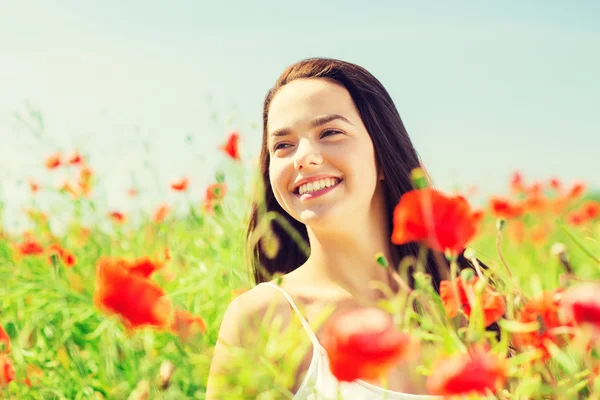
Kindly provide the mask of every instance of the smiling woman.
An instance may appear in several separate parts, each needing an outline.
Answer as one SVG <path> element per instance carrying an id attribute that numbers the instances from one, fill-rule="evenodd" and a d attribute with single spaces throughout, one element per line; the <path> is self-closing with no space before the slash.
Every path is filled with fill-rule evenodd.
<path id="1" fill-rule="evenodd" d="M 256 344 L 246 323 L 255 318 L 262 320 L 270 304 L 276 303 L 276 313 L 287 327 L 296 316 L 306 331 L 306 339 L 313 349 L 303 355 L 291 388 L 297 399 L 317 399 L 316 394 L 334 399 L 339 389 L 344 399 L 408 399 L 427 398 L 425 386 L 423 381 L 407 363 L 396 364 L 376 380 L 371 376 L 349 382 L 340 382 L 341 377 L 333 375 L 329 363 L 332 357 L 321 344 L 327 341 L 322 330 L 314 332 L 309 321 L 317 321 L 321 311 L 333 304 L 336 314 L 368 303 L 373 304 L 382 299 L 385 291 L 397 292 L 402 289 L 391 276 L 391 270 L 382 268 L 375 260 L 379 252 L 396 266 L 405 256 L 417 256 L 419 249 L 415 243 L 396 245 L 391 240 L 394 207 L 402 195 L 413 189 L 410 172 L 422 166 L 392 100 L 380 82 L 362 67 L 334 59 L 307 59 L 287 67 L 266 96 L 263 115 L 263 136 L 260 163 L 264 203 L 256 201 L 249 224 L 248 233 L 252 267 L 257 286 L 234 300 L 225 313 L 213 359 L 208 387 L 208 398 L 219 398 L 215 377 L 227 371 L 227 345 L 253 348 Z M 263 228 L 260 223 L 262 208 L 279 214 L 309 246 L 308 255 L 278 223 L 271 226 L 281 250 L 273 256 L 260 241 L 250 240 Z M 447 264 L 439 268 L 440 253 L 429 251 L 425 266 L 435 289 L 439 291 L 440 280 L 446 278 Z M 369 340 L 377 343 L 379 335 L 372 324 L 365 320 L 356 323 L 375 330 Z M 471 266 L 461 254 L 458 258 L 459 268 Z M 369 284 L 373 281 L 381 282 L 386 289 L 375 289 Z M 273 274 L 282 274 L 276 285 Z"/>

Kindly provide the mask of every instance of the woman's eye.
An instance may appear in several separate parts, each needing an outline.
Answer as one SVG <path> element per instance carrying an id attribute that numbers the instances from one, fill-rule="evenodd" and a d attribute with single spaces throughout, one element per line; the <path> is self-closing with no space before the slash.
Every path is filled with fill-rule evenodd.
<path id="1" fill-rule="evenodd" d="M 289 144 L 285 143 L 279 143 L 274 145 L 273 150 L 275 151 L 279 149 L 283 148 L 285 147 L 281 147 Z"/>
<path id="2" fill-rule="evenodd" d="M 334 130 L 328 129 L 330 130 L 326 130 L 321 133 L 321 138 L 323 137 L 330 136 L 334 134 L 340 133 L 342 133 L 336 130 Z"/>

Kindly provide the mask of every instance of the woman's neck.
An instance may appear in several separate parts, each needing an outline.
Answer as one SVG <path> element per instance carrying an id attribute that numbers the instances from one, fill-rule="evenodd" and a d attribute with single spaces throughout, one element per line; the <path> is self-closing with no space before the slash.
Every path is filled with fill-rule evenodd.
<path id="1" fill-rule="evenodd" d="M 309 230 L 309 236 L 311 255 L 303 266 L 305 274 L 316 281 L 333 283 L 343 288 L 353 297 L 368 302 L 383 298 L 383 293 L 370 284 L 374 281 L 381 282 L 395 293 L 398 289 L 388 270 L 377 263 L 375 254 L 382 253 L 392 263 L 392 257 L 390 240 L 386 229 L 377 228 L 370 224 L 371 230 L 365 226 L 361 232 L 353 231 L 349 234 L 338 233 L 334 234 L 319 234 Z"/>

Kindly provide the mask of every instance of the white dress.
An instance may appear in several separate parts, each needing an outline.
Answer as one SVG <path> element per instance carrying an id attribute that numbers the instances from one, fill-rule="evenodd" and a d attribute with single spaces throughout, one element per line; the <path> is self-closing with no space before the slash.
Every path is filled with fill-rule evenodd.
<path id="1" fill-rule="evenodd" d="M 302 315 L 289 294 L 282 288 L 271 282 L 264 282 L 258 285 L 266 285 L 272 287 L 280 292 L 286 299 L 294 310 L 310 338 L 313 344 L 313 356 L 305 377 L 293 399 L 304 400 L 337 399 L 338 381 L 330 371 L 328 357 L 326 351 L 321 345 L 308 323 Z M 442 399 L 437 396 L 408 394 L 384 389 L 361 380 L 356 380 L 352 382 L 341 382 L 340 389 L 343 400 L 379 400 L 383 399 L 394 400 L 411 400 Z"/>

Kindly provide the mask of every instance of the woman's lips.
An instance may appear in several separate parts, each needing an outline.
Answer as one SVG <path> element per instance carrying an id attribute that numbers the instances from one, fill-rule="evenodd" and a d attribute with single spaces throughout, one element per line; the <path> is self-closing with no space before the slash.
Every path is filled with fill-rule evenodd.
<path id="1" fill-rule="evenodd" d="M 341 184 L 344 181 L 340 179 L 339 181 L 332 186 L 321 189 L 311 192 L 302 194 L 302 195 L 298 193 L 294 193 L 294 195 L 302 200 L 307 200 L 322 196 L 323 195 L 331 191 Z"/>

